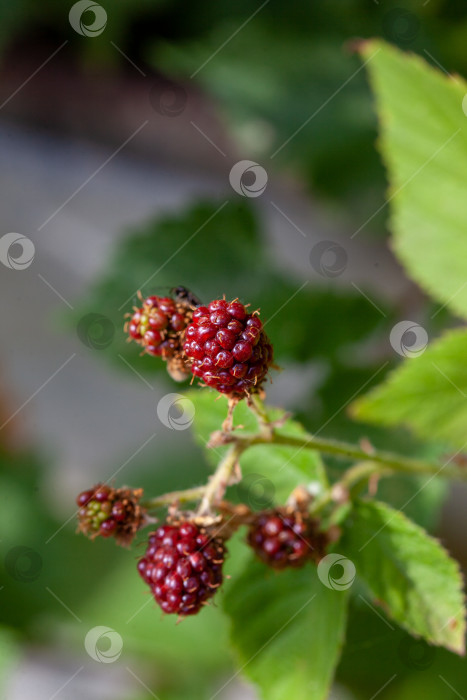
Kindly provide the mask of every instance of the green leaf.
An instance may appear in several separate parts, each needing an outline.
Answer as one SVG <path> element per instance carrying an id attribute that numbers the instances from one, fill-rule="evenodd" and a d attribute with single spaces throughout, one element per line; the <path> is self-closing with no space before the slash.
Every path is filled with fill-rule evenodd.
<path id="1" fill-rule="evenodd" d="M 465 616 L 462 580 L 458 565 L 437 541 L 399 512 L 382 503 L 359 501 L 346 523 L 344 534 L 338 545 L 340 553 L 344 554 L 356 565 L 357 573 L 366 584 L 371 593 L 389 616 L 412 634 L 419 636 L 436 645 L 443 646 L 459 654 L 464 654 Z"/>
<path id="2" fill-rule="evenodd" d="M 317 452 L 307 449 L 277 445 L 256 445 L 247 449 L 240 458 L 244 482 L 236 487 L 250 507 L 264 508 L 274 502 L 283 503 L 297 485 L 315 482 L 326 488 L 327 480 L 321 458 Z M 215 392 L 206 389 L 202 391 L 192 391 L 185 394 L 195 405 L 193 429 L 195 437 L 201 446 L 205 447 L 211 433 L 219 429 L 227 414 L 227 401 L 225 397 L 218 398 Z M 256 419 L 247 406 L 245 401 L 241 401 L 237 406 L 234 413 L 234 424 L 243 426 L 237 434 L 256 432 L 258 428 Z M 287 419 L 283 426 L 277 429 L 277 433 L 298 436 L 307 434 L 305 430 L 298 422 Z M 217 464 L 226 448 L 221 449 L 207 450 L 209 461 L 213 464 Z M 284 415 L 284 410 L 268 407 L 267 411 L 270 419 L 276 420 Z"/>
<path id="3" fill-rule="evenodd" d="M 376 98 L 381 128 L 380 147 L 388 172 L 390 185 L 389 194 L 392 210 L 390 227 L 394 235 L 393 248 L 411 275 L 427 292 L 461 316 L 467 317 L 467 209 L 464 204 L 467 179 L 465 164 L 467 157 L 467 117 L 463 110 L 463 101 L 467 91 L 467 83 L 459 77 L 452 78 L 433 68 L 418 56 L 406 54 L 381 41 L 362 42 L 360 52 L 365 59 Z"/>
<path id="4" fill-rule="evenodd" d="M 238 654 L 242 672 L 260 687 L 262 697 L 266 700 L 282 700 L 288 696 L 296 700 L 323 700 L 327 697 L 344 636 L 345 628 L 347 596 L 345 592 L 330 590 L 319 581 L 315 568 L 307 566 L 300 570 L 285 570 L 279 573 L 273 572 L 257 561 L 252 561 L 236 579 L 225 596 L 224 609 L 232 621 L 231 634 L 232 643 Z"/>
<path id="5" fill-rule="evenodd" d="M 385 382 L 365 396 L 357 400 L 352 407 L 352 413 L 358 419 L 388 425 L 405 424 L 420 436 L 425 438 L 445 440 L 457 447 L 464 448 L 467 438 L 466 426 L 467 422 L 467 365 L 465 361 L 467 354 L 467 332 L 462 329 L 453 331 L 429 345 L 422 355 L 407 360 L 393 372 Z"/>

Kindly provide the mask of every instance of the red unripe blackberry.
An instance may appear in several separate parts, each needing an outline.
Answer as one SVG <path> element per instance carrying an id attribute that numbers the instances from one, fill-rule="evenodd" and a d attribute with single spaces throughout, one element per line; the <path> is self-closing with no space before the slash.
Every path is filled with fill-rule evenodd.
<path id="1" fill-rule="evenodd" d="M 248 535 L 248 542 L 260 559 L 269 566 L 278 569 L 289 567 L 300 567 L 310 560 L 319 561 L 323 556 L 326 543 L 326 535 L 319 531 L 317 522 L 300 511 L 284 508 L 278 508 L 259 513 L 250 527 Z"/>
<path id="2" fill-rule="evenodd" d="M 78 530 L 92 539 L 98 536 L 108 537 L 114 536 L 118 544 L 125 546 L 131 542 L 138 529 L 143 525 L 145 518 L 145 512 L 138 503 L 143 493 L 141 488 L 134 490 L 126 488 L 115 489 L 106 485 L 98 484 L 91 489 L 83 492 L 78 495 L 76 502 L 79 507 L 78 516 Z"/>
<path id="3" fill-rule="evenodd" d="M 180 335 L 185 329 L 191 318 L 191 308 L 186 304 L 167 297 L 152 295 L 142 301 L 142 308 L 134 308 L 134 313 L 125 325 L 125 329 L 128 333 L 130 338 L 134 340 L 143 347 L 144 352 L 156 356 L 160 356 L 166 359 L 172 357 L 181 346 Z M 167 343 L 168 340 L 178 340 L 178 343 Z"/>
<path id="4" fill-rule="evenodd" d="M 191 370 L 194 376 L 201 378 L 206 384 L 227 395 L 241 397 L 259 390 L 273 361 L 273 351 L 272 346 L 264 331 L 262 323 L 256 313 L 248 314 L 244 305 L 237 301 L 228 302 L 224 299 L 213 300 L 208 306 L 200 306 L 194 310 L 191 322 L 186 329 L 184 347 L 185 355 L 192 361 Z"/>
<path id="5" fill-rule="evenodd" d="M 183 350 L 186 328 L 192 317 L 193 308 L 188 299 L 183 298 L 178 295 L 176 299 L 152 295 L 143 300 L 140 294 L 142 302 L 142 307 L 134 309 L 134 313 L 125 324 L 125 330 L 128 334 L 129 340 L 133 340 L 143 348 L 143 352 L 150 355 L 160 357 L 167 362 L 167 369 L 172 378 L 178 381 L 185 379 L 189 372 Z"/>
<path id="6" fill-rule="evenodd" d="M 137 568 L 142 578 L 150 587 L 156 601 L 165 613 L 175 613 L 181 616 L 196 614 L 209 598 L 213 596 L 223 581 L 222 571 L 226 550 L 223 539 L 216 537 L 210 537 L 206 530 L 189 521 L 183 521 L 176 524 L 165 524 L 150 535 L 145 555 L 138 563 Z"/>

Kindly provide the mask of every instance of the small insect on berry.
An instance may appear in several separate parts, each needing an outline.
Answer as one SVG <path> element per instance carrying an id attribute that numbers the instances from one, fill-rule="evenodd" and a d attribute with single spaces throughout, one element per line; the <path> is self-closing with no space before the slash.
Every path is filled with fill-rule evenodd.
<path id="1" fill-rule="evenodd" d="M 289 567 L 300 567 L 310 560 L 318 561 L 322 558 L 326 544 L 326 535 L 318 530 L 318 523 L 301 512 L 286 508 L 277 508 L 259 513 L 250 527 L 248 534 L 248 543 L 253 549 L 258 557 L 269 566 L 278 569 Z"/>
<path id="2" fill-rule="evenodd" d="M 205 384 L 231 397 L 242 398 L 260 390 L 273 361 L 273 348 L 263 329 L 263 325 L 256 312 L 248 313 L 246 307 L 237 300 L 228 302 L 224 299 L 213 300 L 208 306 L 198 306 L 193 312 L 191 323 L 186 327 L 184 347 L 185 354 L 191 361 L 191 373 L 203 380 Z"/>
<path id="3" fill-rule="evenodd" d="M 156 601 L 165 613 L 173 613 L 183 616 L 196 614 L 216 592 L 223 580 L 222 569 L 227 549 L 222 538 L 210 536 L 207 530 L 188 520 L 184 520 L 174 524 L 165 523 L 150 535 L 145 555 L 138 563 L 137 568 L 142 578 L 150 587 Z"/>
<path id="4" fill-rule="evenodd" d="M 78 531 L 93 539 L 98 536 L 107 537 L 113 536 L 120 545 L 127 546 L 131 543 L 137 531 L 145 524 L 145 510 L 138 504 L 143 493 L 142 489 L 134 489 L 124 488 L 116 489 L 103 484 L 98 484 L 91 489 L 83 492 L 78 495 L 76 502 L 79 507 L 78 516 Z"/>

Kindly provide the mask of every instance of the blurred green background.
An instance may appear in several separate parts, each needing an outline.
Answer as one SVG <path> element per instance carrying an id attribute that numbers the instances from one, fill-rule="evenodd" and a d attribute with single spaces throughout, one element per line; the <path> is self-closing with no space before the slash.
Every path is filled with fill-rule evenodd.
<path id="1" fill-rule="evenodd" d="M 191 436 L 168 430 L 157 422 L 156 401 L 167 392 L 182 391 L 157 363 L 124 342 L 123 317 L 135 301 L 136 290 L 160 291 L 183 283 L 204 300 L 225 294 L 261 308 L 282 371 L 274 372 L 269 399 L 295 412 L 310 431 L 347 440 L 371 439 L 376 445 L 411 454 L 442 454 L 444 445 L 425 447 L 402 431 L 387 431 L 351 422 L 345 410 L 352 399 L 379 381 L 400 359 L 389 343 L 389 330 L 400 319 L 415 318 L 432 336 L 457 321 L 430 303 L 406 278 L 387 247 L 384 171 L 375 146 L 377 124 L 364 69 L 351 48 L 356 37 L 380 36 L 451 73 L 467 73 L 465 4 L 438 0 L 397 3 L 348 0 L 313 3 L 184 3 L 167 0 L 105 4 L 106 24 L 95 36 L 86 36 L 69 25 L 70 3 L 18 1 L 0 6 L 0 147 L 2 151 L 3 231 L 19 230 L 34 241 L 37 257 L 27 271 L 3 270 L 0 280 L 5 341 L 0 359 L 2 373 L 0 483 L 0 690 L 8 700 L 94 697 L 119 699 L 255 698 L 254 689 L 240 683 L 228 645 L 228 627 L 219 606 L 177 625 L 152 605 L 134 569 L 140 546 L 129 552 L 99 540 L 92 544 L 74 534 L 74 497 L 80 490 L 109 477 L 154 494 L 203 483 L 210 470 Z M 465 662 L 392 630 L 355 596 L 351 606 L 350 627 L 332 698 L 370 699 L 391 678 L 379 698 L 456 698 L 441 676 L 461 695 L 467 693 Z M 412 518 L 442 537 L 464 564 L 467 555 L 461 540 L 463 495 L 459 488 L 442 515 L 447 488 L 435 481 L 404 508 Z M 88 631 L 99 624 L 115 629 L 124 641 L 122 655 L 114 664 L 97 664 L 82 645 Z M 260 164 L 267 172 L 268 186 L 260 197 L 242 197 L 228 184 L 231 165 L 244 158 Z M 402 508 L 417 488 L 417 480 L 399 478 L 380 486 L 379 496 Z M 233 578 L 243 548 L 235 541 L 227 569 Z M 346 465 L 326 460 L 332 478 Z M 85 29 L 95 20 L 91 9 L 81 17 Z M 45 385 L 69 356 L 70 365 Z"/>

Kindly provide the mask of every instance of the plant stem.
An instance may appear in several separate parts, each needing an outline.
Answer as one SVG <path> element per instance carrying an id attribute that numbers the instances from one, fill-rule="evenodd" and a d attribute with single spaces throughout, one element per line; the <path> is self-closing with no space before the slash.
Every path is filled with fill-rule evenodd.
<path id="1" fill-rule="evenodd" d="M 247 448 L 248 444 L 243 441 L 234 443 L 227 452 L 225 456 L 219 464 L 215 472 L 210 479 L 205 489 L 197 514 L 201 516 L 210 513 L 213 504 L 222 500 L 226 489 L 229 484 L 232 474 L 237 464 L 240 454 Z"/>
<path id="2" fill-rule="evenodd" d="M 306 435 L 300 437 L 274 433 L 271 442 L 295 447 L 299 450 L 304 449 L 310 449 L 344 458 L 354 459 L 360 461 L 371 461 L 397 472 L 419 475 L 436 475 L 441 474 L 446 477 L 467 480 L 467 470 L 449 464 L 449 459 L 444 464 L 401 456 L 390 452 L 376 450 L 366 451 L 360 447 L 350 444 L 322 438 L 317 438 L 312 435 Z M 250 444 L 260 444 L 268 441 L 261 437 L 250 440 Z"/>
<path id="3" fill-rule="evenodd" d="M 207 486 L 201 486 L 189 489 L 171 492 L 160 496 L 142 501 L 141 506 L 149 510 L 159 508 L 176 502 L 181 503 L 193 502 L 203 497 Z"/>

